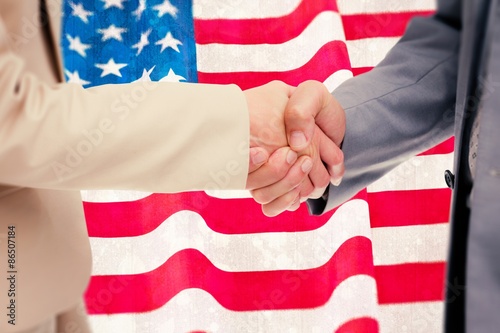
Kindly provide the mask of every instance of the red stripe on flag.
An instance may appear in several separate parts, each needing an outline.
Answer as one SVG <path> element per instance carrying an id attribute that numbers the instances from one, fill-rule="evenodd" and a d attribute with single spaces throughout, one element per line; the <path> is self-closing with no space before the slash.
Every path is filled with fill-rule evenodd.
<path id="1" fill-rule="evenodd" d="M 420 154 L 420 156 L 426 155 L 447 154 L 452 153 L 454 150 L 454 137 L 452 137 L 448 139 L 439 144 L 432 148 Z"/>
<path id="2" fill-rule="evenodd" d="M 416 16 L 427 16 L 433 13 L 435 11 L 418 11 L 414 12 L 386 13 L 368 14 L 342 15 L 342 20 L 345 31 L 346 39 L 351 40 L 380 37 L 398 37 L 404 34 L 409 21 Z"/>
<path id="3" fill-rule="evenodd" d="M 345 323 L 336 330 L 335 333 L 379 333 L 379 326 L 377 320 L 373 318 L 367 317 L 363 317 L 361 318 L 354 319 Z"/>
<path id="4" fill-rule="evenodd" d="M 451 191 L 446 188 L 444 189 L 434 189 L 418 190 L 398 191 L 370 192 L 367 194 L 369 206 L 371 226 L 373 228 L 432 224 L 443 223 L 449 221 L 449 216 L 451 195 Z"/>
<path id="5" fill-rule="evenodd" d="M 203 192 L 191 192 L 175 194 L 153 194 L 140 200 L 128 202 L 109 202 L 101 203 L 83 202 L 89 237 L 127 237 L 143 235 L 153 231 L 171 215 L 182 210 L 188 210 L 200 213 L 209 228 L 217 232 L 227 234 L 243 234 L 267 232 L 289 232 L 314 230 L 324 225 L 336 211 L 332 211 L 320 216 L 309 216 L 306 205 L 302 205 L 297 211 L 283 213 L 276 217 L 270 218 L 263 215 L 260 205 L 256 204 L 253 199 L 220 199 L 211 197 Z M 357 197 L 366 197 L 362 191 Z"/>
<path id="6" fill-rule="evenodd" d="M 235 83 L 242 89 L 246 89 L 261 85 L 274 80 L 280 80 L 295 86 L 306 80 L 311 79 L 323 82 L 331 75 L 337 71 L 343 69 L 350 70 L 351 67 L 347 50 L 345 43 L 341 41 L 333 41 L 322 46 L 314 56 L 305 64 L 299 68 L 288 71 L 280 72 L 239 72 L 217 73 L 210 73 L 198 72 L 198 78 L 200 83 L 209 83 L 226 84 Z"/>
<path id="7" fill-rule="evenodd" d="M 352 70 L 353 76 L 355 76 L 363 74 L 370 71 L 374 67 L 353 67 Z"/>
<path id="8" fill-rule="evenodd" d="M 445 262 L 439 262 L 437 263 L 413 263 L 396 265 L 380 266 L 375 266 L 375 276 L 377 283 L 377 287 L 380 304 L 399 303 L 433 301 L 440 301 L 444 299 L 444 290 Z"/>
<path id="9" fill-rule="evenodd" d="M 324 11 L 333 11 L 338 12 L 336 1 L 324 0 L 304 0 L 300 4 L 294 11 L 285 16 L 273 18 L 239 19 L 194 19 L 195 36 L 197 44 L 207 44 L 211 43 L 230 44 L 281 44 L 298 36 L 318 14 Z"/>
<path id="10" fill-rule="evenodd" d="M 135 275 L 93 276 L 85 294 L 87 309 L 90 314 L 131 313 L 152 311 L 161 307 L 183 290 L 190 288 L 200 288 L 211 294 L 223 307 L 236 311 L 312 308 L 323 305 L 328 301 L 336 287 L 347 278 L 360 274 L 373 276 L 373 259 L 370 240 L 359 235 L 348 240 L 338 249 L 327 263 L 317 268 L 302 270 L 291 270 L 248 272 L 228 272 L 218 269 L 199 251 L 192 249 L 181 250 L 168 259 L 163 265 L 151 272 Z M 154 290 L 150 293 L 144 290 Z"/>

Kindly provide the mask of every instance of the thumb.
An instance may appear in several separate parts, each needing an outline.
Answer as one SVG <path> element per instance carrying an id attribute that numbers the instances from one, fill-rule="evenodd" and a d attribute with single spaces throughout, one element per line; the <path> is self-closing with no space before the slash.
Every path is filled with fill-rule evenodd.
<path id="1" fill-rule="evenodd" d="M 284 118 L 288 142 L 291 148 L 296 151 L 302 150 L 308 146 L 313 136 L 316 123 L 315 119 L 324 107 L 330 94 L 326 88 L 321 82 L 315 81 L 305 81 L 296 88 L 290 98 L 285 109 Z"/>
<path id="2" fill-rule="evenodd" d="M 286 107 L 284 118 L 288 142 L 291 148 L 296 151 L 300 151 L 309 145 L 314 133 L 315 124 L 339 147 L 343 140 L 345 132 L 345 113 L 343 109 L 330 93 L 324 84 L 318 81 L 311 80 L 300 84 L 294 91 Z"/>

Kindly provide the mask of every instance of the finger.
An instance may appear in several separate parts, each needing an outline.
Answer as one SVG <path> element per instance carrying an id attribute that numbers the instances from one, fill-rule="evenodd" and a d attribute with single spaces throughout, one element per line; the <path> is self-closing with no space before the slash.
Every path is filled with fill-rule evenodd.
<path id="1" fill-rule="evenodd" d="M 262 211 L 265 215 L 269 217 L 273 217 L 278 215 L 283 212 L 290 209 L 297 208 L 300 204 L 300 200 L 299 189 L 297 188 L 276 199 L 269 203 L 262 205 Z"/>
<path id="2" fill-rule="evenodd" d="M 315 165 L 309 174 L 309 179 L 312 186 L 312 191 L 306 196 L 309 198 L 320 198 L 326 188 L 330 182 L 330 175 L 326 167 L 321 163 L 316 163 Z"/>
<path id="3" fill-rule="evenodd" d="M 300 194 L 295 201 L 285 210 L 289 211 L 293 211 L 291 212 L 298 210 L 298 207 L 299 209 L 301 203 L 300 196 Z"/>
<path id="4" fill-rule="evenodd" d="M 318 135 L 320 143 L 319 146 L 319 154 L 322 161 L 327 166 L 330 177 L 330 181 L 333 185 L 338 186 L 341 181 L 345 171 L 344 162 L 344 156 L 342 150 L 328 137 L 320 130 L 317 135 Z"/>
<path id="5" fill-rule="evenodd" d="M 276 150 L 269 158 L 267 162 L 254 171 L 250 173 L 247 179 L 246 189 L 250 190 L 265 187 L 280 181 L 284 177 L 285 177 L 290 168 L 295 162 L 297 159 L 297 154 L 288 147 L 283 147 Z"/>
<path id="6" fill-rule="evenodd" d="M 303 182 L 299 185 L 300 195 L 301 198 L 308 198 L 312 195 L 315 190 L 315 188 L 309 177 L 306 177 Z"/>
<path id="7" fill-rule="evenodd" d="M 315 126 L 315 131 L 311 143 L 307 149 L 299 152 L 299 155 L 307 155 L 311 156 L 313 163 L 312 169 L 309 174 L 309 181 L 310 187 L 307 194 L 305 190 L 301 190 L 301 197 L 316 198 L 321 197 L 331 180 L 330 168 L 329 170 L 326 163 L 338 163 L 335 156 L 333 157 L 328 154 L 331 150 L 338 150 L 337 146 L 326 136 L 318 126 Z M 326 161 L 322 160 L 321 153 L 325 154 Z M 304 182 L 304 186 L 308 182 Z"/>
<path id="8" fill-rule="evenodd" d="M 284 178 L 273 184 L 263 188 L 259 188 L 250 192 L 255 201 L 261 204 L 266 204 L 271 202 L 291 191 L 297 188 L 305 180 L 307 180 L 307 176 L 312 166 L 311 159 L 307 156 L 302 156 L 297 161 L 290 169 Z"/>
<path id="9" fill-rule="evenodd" d="M 340 148 L 336 148 L 336 154 L 342 158 L 342 162 L 338 164 L 334 165 L 328 165 L 329 173 L 331 177 L 331 178 L 330 182 L 335 186 L 339 186 L 343 178 L 345 171 L 345 166 L 343 162 L 343 154 Z"/>
<path id="10" fill-rule="evenodd" d="M 298 86 L 293 92 L 285 109 L 285 125 L 289 144 L 291 148 L 297 151 L 304 149 L 309 143 L 313 137 L 315 124 L 315 119 L 318 114 L 323 108 L 329 95 L 328 91 L 322 83 L 315 81 L 306 81 Z"/>
<path id="11" fill-rule="evenodd" d="M 249 170 L 248 172 L 249 174 L 253 172 L 263 165 L 268 160 L 269 156 L 269 155 L 266 150 L 260 147 L 251 147 L 249 151 L 250 156 L 249 161 Z"/>

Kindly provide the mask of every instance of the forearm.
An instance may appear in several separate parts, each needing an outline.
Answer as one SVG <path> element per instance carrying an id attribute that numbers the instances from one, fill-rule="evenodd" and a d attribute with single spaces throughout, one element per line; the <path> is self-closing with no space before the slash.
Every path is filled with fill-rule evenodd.
<path id="1" fill-rule="evenodd" d="M 415 19 L 410 25 L 405 35 L 376 68 L 369 72 L 347 81 L 332 93 L 344 108 L 346 113 L 346 133 L 342 148 L 344 154 L 346 171 L 340 187 L 330 186 L 328 198 L 326 206 L 310 204 L 313 212 L 317 214 L 335 207 L 350 198 L 360 190 L 385 174 L 407 158 L 435 145 L 452 135 L 454 122 L 454 109 L 460 28 L 455 18 L 460 15 L 454 11 L 442 13 L 438 11 L 435 17 Z"/>
<path id="2" fill-rule="evenodd" d="M 169 192 L 210 188 L 244 188 L 247 176 L 249 128 L 247 105 L 243 93 L 235 86 L 226 86 L 160 83 L 140 83 L 97 87 L 86 90 L 73 84 L 47 85 L 23 69 L 23 61 L 3 48 L 0 54 L 0 147 L 0 183 L 15 186 L 61 189 L 94 189 L 99 188 L 144 190 L 158 192 Z"/>

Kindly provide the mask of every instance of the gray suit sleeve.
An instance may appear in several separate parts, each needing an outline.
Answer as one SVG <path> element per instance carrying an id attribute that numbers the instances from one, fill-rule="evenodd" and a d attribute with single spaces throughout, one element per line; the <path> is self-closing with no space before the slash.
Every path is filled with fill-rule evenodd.
<path id="1" fill-rule="evenodd" d="M 369 72 L 344 82 L 332 93 L 346 111 L 346 133 L 342 148 L 345 159 L 346 172 L 340 187 L 330 186 L 325 198 L 307 201 L 311 214 L 320 214 L 336 207 L 410 157 L 431 147 L 450 137 L 453 133 L 454 117 L 454 105 L 456 93 L 458 64 L 458 51 L 460 39 L 460 1 L 439 1 L 438 9 L 434 16 L 413 19 L 404 35 L 379 65 Z"/>

